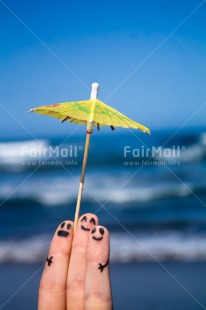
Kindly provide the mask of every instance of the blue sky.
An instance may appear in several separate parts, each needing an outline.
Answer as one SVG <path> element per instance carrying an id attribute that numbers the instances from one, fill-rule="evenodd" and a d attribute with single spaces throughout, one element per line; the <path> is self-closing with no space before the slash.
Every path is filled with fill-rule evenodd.
<path id="1" fill-rule="evenodd" d="M 0 106 L 1 110 L 0 119 L 1 125 L 0 138 L 19 138 L 24 137 L 31 138 L 30 132 L 36 137 L 52 135 L 66 135 L 76 127 L 72 124 L 61 124 L 56 120 L 48 117 L 27 113 L 28 109 L 38 106 L 61 102 L 88 99 L 90 95 L 90 86 L 92 82 L 100 82 L 99 99 L 112 106 L 128 116 L 154 130 L 165 128 L 178 128 L 185 123 L 185 127 L 193 127 L 205 126 L 206 112 L 206 89 L 205 85 L 206 77 L 206 39 L 205 35 L 206 23 L 206 2 L 200 6 L 202 2 L 198 0 L 182 1 L 149 0 L 143 1 L 57 1 L 28 1 L 0 0 L 0 19 L 1 49 L 0 66 L 1 70 L 0 79 Z"/>

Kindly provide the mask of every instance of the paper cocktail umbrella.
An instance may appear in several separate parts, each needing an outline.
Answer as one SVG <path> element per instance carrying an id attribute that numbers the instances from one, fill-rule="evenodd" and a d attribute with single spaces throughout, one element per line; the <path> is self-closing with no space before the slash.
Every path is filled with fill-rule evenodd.
<path id="1" fill-rule="evenodd" d="M 29 110 L 29 112 L 35 112 L 40 114 L 47 115 L 52 117 L 57 118 L 62 122 L 67 121 L 77 124 L 86 125 L 87 130 L 85 147 L 84 154 L 81 177 L 80 182 L 75 216 L 74 229 L 75 230 L 79 216 L 81 202 L 83 190 L 84 180 L 86 167 L 90 140 L 91 134 L 95 125 L 98 129 L 102 126 L 110 126 L 113 131 L 115 127 L 131 128 L 138 129 L 149 134 L 150 134 L 150 129 L 130 119 L 116 110 L 97 99 L 97 96 L 99 85 L 98 83 L 93 83 L 91 93 L 90 100 L 79 101 L 71 102 L 67 102 L 44 106 L 39 107 Z"/>

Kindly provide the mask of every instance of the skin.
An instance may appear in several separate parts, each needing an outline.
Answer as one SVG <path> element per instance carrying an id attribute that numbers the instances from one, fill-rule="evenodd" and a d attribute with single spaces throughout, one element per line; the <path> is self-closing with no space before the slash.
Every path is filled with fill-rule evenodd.
<path id="1" fill-rule="evenodd" d="M 98 219 L 96 215 L 88 213 L 80 216 L 75 234 L 73 232 L 73 221 L 65 221 L 58 226 L 51 243 L 48 255 L 48 259 L 52 257 L 52 264 L 46 261 L 39 289 L 39 293 L 38 310 L 112 310 L 112 299 L 109 270 L 109 234 L 106 228 L 98 225 Z M 87 220 L 81 221 L 85 215 Z M 82 229 L 82 223 L 86 229 Z M 65 233 L 59 233 L 59 231 L 65 231 Z"/>

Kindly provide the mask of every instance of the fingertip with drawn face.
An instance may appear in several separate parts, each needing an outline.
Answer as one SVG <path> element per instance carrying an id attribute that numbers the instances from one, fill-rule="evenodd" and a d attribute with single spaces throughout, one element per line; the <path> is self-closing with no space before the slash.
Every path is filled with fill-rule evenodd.
<path id="1" fill-rule="evenodd" d="M 88 242 L 89 236 L 89 234 L 92 228 L 96 225 L 98 225 L 98 217 L 95 215 L 91 213 L 86 213 L 79 218 L 76 230 L 74 236 L 73 245 L 74 247 L 77 243 L 78 246 L 82 245 L 86 246 Z"/>
<path id="2" fill-rule="evenodd" d="M 98 229 L 98 227 L 94 227 L 91 231 L 92 239 L 96 241 L 101 241 L 103 239 L 104 233 L 104 229 L 103 227 L 99 227 Z"/>
<path id="3" fill-rule="evenodd" d="M 88 249 L 87 259 L 90 260 L 90 259 L 94 261 L 94 260 L 98 261 L 99 260 L 107 261 L 109 260 L 110 248 L 110 244 L 109 233 L 107 229 L 105 227 L 101 226 L 96 226 L 92 228 L 90 232 L 90 236 L 89 240 Z"/>
<path id="4" fill-rule="evenodd" d="M 96 215 L 89 213 L 82 215 L 79 220 L 79 224 L 82 230 L 86 231 L 90 231 L 94 226 L 98 224 L 98 219 Z"/>
<path id="5" fill-rule="evenodd" d="M 95 226 L 90 232 L 87 253 L 87 265 L 86 274 L 85 297 L 85 309 L 112 309 L 112 299 L 110 279 L 109 272 L 109 263 L 110 247 L 109 232 L 105 227 L 101 226 Z"/>
<path id="6" fill-rule="evenodd" d="M 68 221 L 65 221 L 61 223 L 59 229 L 57 231 L 57 235 L 60 237 L 67 237 L 72 234 L 72 228 L 73 230 L 72 223 Z"/>
<path id="7" fill-rule="evenodd" d="M 72 221 L 66 220 L 59 225 L 55 233 L 50 246 L 49 255 L 53 255 L 61 253 L 61 254 L 66 255 L 70 255 L 72 242 L 73 236 L 73 227 L 74 225 Z"/>
<path id="8" fill-rule="evenodd" d="M 44 271 L 42 276 L 39 291 L 39 309 L 48 309 L 48 300 L 49 302 L 49 309 L 65 309 L 66 303 L 66 294 L 67 274 L 69 263 L 71 250 L 72 246 L 73 232 L 73 221 L 63 221 L 58 227 L 55 233 L 51 243 L 48 256 L 46 260 Z"/>
<path id="9" fill-rule="evenodd" d="M 81 216 L 78 221 L 77 227 L 75 231 L 72 245 L 72 249 L 69 268 L 68 274 L 67 285 L 67 309 L 73 309 L 71 305 L 75 305 L 75 309 L 84 309 L 84 303 L 85 281 L 87 258 L 87 247 L 90 236 L 90 232 L 93 227 L 98 224 L 98 219 L 96 215 L 88 213 Z"/>

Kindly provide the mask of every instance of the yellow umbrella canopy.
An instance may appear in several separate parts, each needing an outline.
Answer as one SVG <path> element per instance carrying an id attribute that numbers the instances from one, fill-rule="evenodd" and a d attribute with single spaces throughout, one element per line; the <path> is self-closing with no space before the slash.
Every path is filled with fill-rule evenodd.
<path id="1" fill-rule="evenodd" d="M 146 133 L 150 133 L 150 129 L 130 119 L 121 113 L 97 99 L 88 100 L 71 102 L 60 103 L 51 105 L 43 106 L 38 107 L 30 110 L 30 112 L 35 112 L 39 114 L 47 115 L 58 119 L 62 122 L 67 121 L 78 124 L 86 125 L 88 121 L 93 121 L 93 126 L 108 126 L 138 129 Z"/>
<path id="2" fill-rule="evenodd" d="M 97 95 L 99 84 L 93 82 L 90 100 L 60 103 L 46 106 L 42 106 L 29 110 L 29 112 L 35 112 L 39 114 L 46 115 L 59 119 L 61 122 L 68 121 L 76 124 L 87 125 L 87 131 L 82 170 L 77 201 L 75 217 L 74 226 L 74 231 L 76 228 L 78 220 L 83 190 L 84 180 L 86 168 L 88 153 L 91 134 L 94 126 L 110 126 L 113 130 L 115 126 L 116 127 L 131 128 L 138 129 L 149 134 L 150 134 L 150 129 L 134 121 L 97 99 Z"/>

